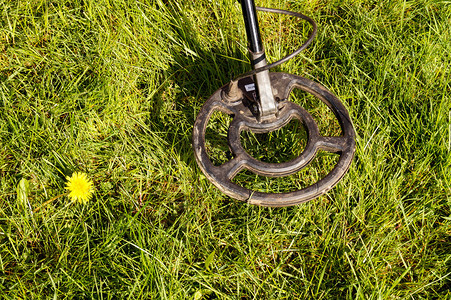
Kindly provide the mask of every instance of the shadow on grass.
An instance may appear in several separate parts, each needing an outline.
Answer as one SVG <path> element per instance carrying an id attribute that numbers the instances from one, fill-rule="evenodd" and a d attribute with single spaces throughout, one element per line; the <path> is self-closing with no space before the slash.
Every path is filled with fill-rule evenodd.
<path id="1" fill-rule="evenodd" d="M 169 69 L 164 72 L 162 83 L 158 91 L 152 90 L 152 84 L 143 79 L 137 86 L 146 98 L 152 99 L 151 112 L 148 120 L 155 131 L 164 133 L 164 137 L 171 145 L 173 150 L 191 167 L 195 167 L 194 156 L 191 145 L 192 127 L 198 112 L 207 99 L 218 89 L 229 82 L 232 78 L 249 70 L 250 66 L 242 62 L 248 60 L 239 49 L 238 45 L 226 46 L 220 41 L 208 43 L 212 39 L 211 35 L 207 37 L 196 34 L 192 20 L 185 16 L 183 11 L 176 7 L 166 3 L 167 8 L 174 17 L 174 24 L 171 29 L 180 46 L 177 50 L 171 53 L 173 59 Z"/>

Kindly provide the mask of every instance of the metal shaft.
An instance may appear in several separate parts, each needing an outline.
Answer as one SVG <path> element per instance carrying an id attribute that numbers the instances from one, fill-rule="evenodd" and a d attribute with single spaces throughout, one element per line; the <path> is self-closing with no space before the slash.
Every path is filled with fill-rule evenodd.
<path id="1" fill-rule="evenodd" d="M 249 49 L 252 63 L 254 69 L 266 66 L 267 64 L 264 50 L 262 44 L 254 0 L 241 0 L 242 11 L 249 45 Z M 275 102 L 268 70 L 255 74 L 255 81 L 259 98 L 259 115 L 260 119 L 272 118 L 277 112 L 276 102 Z"/>
<path id="2" fill-rule="evenodd" d="M 242 9 L 245 26 L 249 44 L 249 50 L 255 53 L 263 51 L 258 22 L 254 0 L 241 0 Z"/>

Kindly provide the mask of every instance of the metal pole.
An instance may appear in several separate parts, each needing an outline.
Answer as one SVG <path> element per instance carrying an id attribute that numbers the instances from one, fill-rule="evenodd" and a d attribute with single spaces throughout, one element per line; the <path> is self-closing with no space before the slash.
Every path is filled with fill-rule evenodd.
<path id="1" fill-rule="evenodd" d="M 249 44 L 249 50 L 255 53 L 263 51 L 262 43 L 261 39 L 255 5 L 253 0 L 241 0 L 241 3 L 244 21 L 247 35 Z"/>
<path id="2" fill-rule="evenodd" d="M 264 50 L 262 44 L 254 0 L 241 0 L 242 11 L 249 45 L 249 49 L 252 63 L 254 69 L 266 66 L 267 64 Z M 259 98 L 259 114 L 260 120 L 263 120 L 273 118 L 277 111 L 276 103 L 273 94 L 269 75 L 269 71 L 264 71 L 256 74 L 255 79 L 256 86 Z"/>

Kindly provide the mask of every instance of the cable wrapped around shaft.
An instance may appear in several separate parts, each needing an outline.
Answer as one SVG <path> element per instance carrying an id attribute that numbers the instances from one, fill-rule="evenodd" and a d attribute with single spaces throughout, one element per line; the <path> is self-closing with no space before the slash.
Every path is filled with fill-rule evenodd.
<path id="1" fill-rule="evenodd" d="M 300 18 L 309 22 L 313 27 L 313 29 L 310 34 L 306 42 L 299 48 L 292 53 L 277 61 L 260 68 L 255 69 L 246 73 L 242 74 L 237 77 L 233 79 L 235 81 L 248 76 L 254 75 L 260 72 L 265 71 L 280 65 L 291 59 L 307 48 L 311 43 L 316 35 L 317 31 L 317 25 L 315 21 L 309 17 L 299 13 L 286 10 L 269 8 L 263 7 L 256 7 L 256 10 L 259 11 L 273 13 L 283 14 Z"/>

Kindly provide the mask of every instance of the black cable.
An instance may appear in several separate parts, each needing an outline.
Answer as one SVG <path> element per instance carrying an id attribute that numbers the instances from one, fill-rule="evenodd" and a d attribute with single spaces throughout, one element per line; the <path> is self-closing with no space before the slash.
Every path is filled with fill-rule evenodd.
<path id="1" fill-rule="evenodd" d="M 269 8 L 263 7 L 256 7 L 257 11 L 282 14 L 288 15 L 300 18 L 309 22 L 313 27 L 313 29 L 308 38 L 306 42 L 299 48 L 290 54 L 275 62 L 240 75 L 232 80 L 235 81 L 248 76 L 254 75 L 260 72 L 265 71 L 280 65 L 291 59 L 307 48 L 311 43 L 316 35 L 317 31 L 317 25 L 315 21 L 309 17 L 299 13 L 286 10 Z"/>

